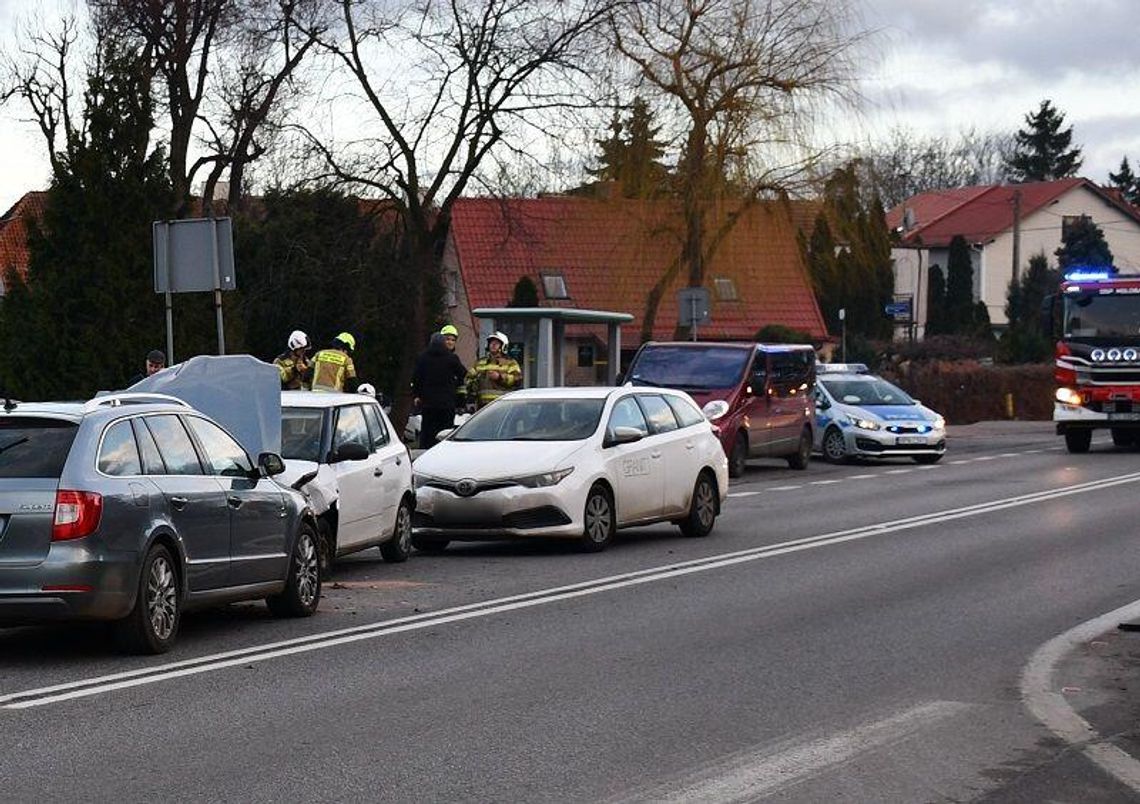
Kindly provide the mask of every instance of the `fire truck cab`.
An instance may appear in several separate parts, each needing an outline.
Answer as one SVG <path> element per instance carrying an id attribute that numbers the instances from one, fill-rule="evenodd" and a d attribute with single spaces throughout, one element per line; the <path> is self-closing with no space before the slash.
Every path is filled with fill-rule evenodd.
<path id="1" fill-rule="evenodd" d="M 1042 311 L 1044 331 L 1056 341 L 1054 378 L 1057 385 L 1053 417 L 1058 435 L 1064 436 L 1068 451 L 1074 453 L 1088 452 L 1094 429 L 1109 429 L 1115 446 L 1140 445 L 1140 275 L 1124 275 L 1109 267 L 1073 270 L 1065 275 L 1057 294 L 1047 297 Z"/>

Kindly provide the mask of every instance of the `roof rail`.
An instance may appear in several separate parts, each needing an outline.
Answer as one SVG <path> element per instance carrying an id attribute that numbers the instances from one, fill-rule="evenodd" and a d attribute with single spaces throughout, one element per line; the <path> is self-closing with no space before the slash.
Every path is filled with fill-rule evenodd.
<path id="1" fill-rule="evenodd" d="M 121 392 L 108 394 L 94 398 L 84 403 L 82 410 L 86 413 L 104 406 L 118 407 L 123 405 L 140 404 L 172 404 L 190 408 L 190 404 L 179 398 L 165 394 L 149 392 Z"/>

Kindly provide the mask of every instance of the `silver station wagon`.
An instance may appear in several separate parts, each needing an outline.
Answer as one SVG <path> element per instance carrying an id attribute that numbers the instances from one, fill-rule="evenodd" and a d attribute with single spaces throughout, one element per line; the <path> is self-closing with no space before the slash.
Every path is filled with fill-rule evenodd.
<path id="1" fill-rule="evenodd" d="M 5 404 L 0 422 L 0 627 L 56 620 L 113 620 L 121 646 L 134 652 L 160 653 L 173 645 L 184 609 L 264 597 L 273 613 L 284 616 L 309 616 L 317 609 L 321 588 L 315 521 L 302 495 L 272 479 L 285 468 L 280 456 L 266 451 L 254 463 L 240 444 L 220 425 L 177 399 L 151 394 L 122 394 L 80 403 Z"/>

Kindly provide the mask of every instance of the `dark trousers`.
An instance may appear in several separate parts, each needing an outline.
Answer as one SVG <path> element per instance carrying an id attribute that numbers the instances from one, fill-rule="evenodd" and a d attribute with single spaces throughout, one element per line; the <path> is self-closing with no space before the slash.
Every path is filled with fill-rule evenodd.
<path id="1" fill-rule="evenodd" d="M 427 449 L 437 444 L 437 435 L 442 430 L 454 427 L 454 409 L 422 409 L 419 441 L 419 448 Z"/>

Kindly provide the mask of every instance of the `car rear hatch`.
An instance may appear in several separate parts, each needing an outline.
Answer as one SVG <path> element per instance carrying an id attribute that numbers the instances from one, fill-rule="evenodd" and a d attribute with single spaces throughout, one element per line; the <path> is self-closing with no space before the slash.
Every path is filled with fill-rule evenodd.
<path id="1" fill-rule="evenodd" d="M 47 417 L 8 416 L 0 419 L 0 567 L 41 563 L 45 559 L 51 546 L 56 497 L 60 475 L 78 429 L 77 422 Z"/>

